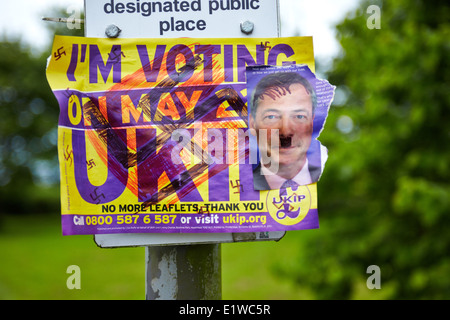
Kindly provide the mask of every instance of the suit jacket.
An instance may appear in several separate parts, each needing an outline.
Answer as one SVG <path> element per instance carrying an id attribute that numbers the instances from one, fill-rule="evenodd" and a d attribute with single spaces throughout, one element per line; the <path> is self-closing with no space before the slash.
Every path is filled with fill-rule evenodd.
<path id="1" fill-rule="evenodd" d="M 271 189 L 264 175 L 261 174 L 261 163 L 259 163 L 259 164 L 253 171 L 254 190 L 269 190 Z M 309 162 L 308 169 L 313 183 L 318 181 L 320 177 L 321 173 L 321 168 L 313 165 Z"/>

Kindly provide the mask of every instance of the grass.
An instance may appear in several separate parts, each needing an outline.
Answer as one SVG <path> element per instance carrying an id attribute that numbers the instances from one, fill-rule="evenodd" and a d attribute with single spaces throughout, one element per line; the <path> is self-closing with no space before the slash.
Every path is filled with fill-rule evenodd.
<path id="1" fill-rule="evenodd" d="M 145 257 L 144 248 L 101 249 L 97 247 L 93 240 L 93 236 L 61 236 L 60 215 L 11 216 L 4 216 L 0 222 L 0 299 L 43 300 L 74 300 L 78 299 L 95 300 L 124 300 L 128 299 L 141 300 L 145 298 Z M 290 232 L 279 242 L 261 242 L 222 244 L 222 299 L 254 300 L 265 299 L 306 299 L 310 296 L 304 291 L 300 290 L 287 280 L 278 278 L 273 270 L 275 263 L 289 263 L 298 242 L 295 232 Z M 69 276 L 66 271 L 70 265 L 79 265 L 81 272 L 81 290 L 69 290 L 65 284 Z"/>
<path id="2" fill-rule="evenodd" d="M 277 276 L 275 269 L 275 265 L 280 264 L 292 263 L 292 258 L 296 256 L 298 243 L 296 232 L 288 232 L 284 238 L 278 242 L 270 241 L 226 244 L 222 244 L 222 287 L 223 299 L 254 300 L 278 300 L 307 299 L 312 298 L 306 291 L 294 286 L 292 282 L 285 278 Z"/>

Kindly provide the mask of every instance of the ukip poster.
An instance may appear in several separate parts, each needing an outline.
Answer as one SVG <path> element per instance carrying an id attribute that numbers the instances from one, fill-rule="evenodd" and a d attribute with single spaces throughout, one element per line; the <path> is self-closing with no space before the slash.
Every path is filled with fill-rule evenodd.
<path id="1" fill-rule="evenodd" d="M 323 127 L 334 93 L 334 86 L 314 76 L 314 57 L 311 37 L 228 39 L 114 39 L 56 36 L 47 68 L 47 78 L 60 107 L 58 130 L 58 152 L 60 168 L 62 235 L 121 233 L 160 233 L 267 232 L 318 228 L 317 182 L 326 161 L 327 151 L 317 139 Z M 264 110 L 272 100 L 292 98 L 297 90 L 314 109 L 309 116 L 309 139 L 287 132 L 272 121 L 282 117 L 269 116 L 272 126 L 263 126 L 257 110 Z M 316 164 L 321 168 L 318 176 L 311 173 L 307 182 L 294 185 L 256 188 L 254 171 L 262 167 L 270 169 L 264 175 L 277 175 L 275 168 L 284 172 L 286 155 L 295 153 L 297 142 L 302 145 L 302 166 Z M 265 74 L 281 73 L 297 73 L 310 84 L 289 84 L 276 95 L 270 89 L 252 100 L 258 82 Z M 286 116 L 299 123 L 308 117 L 298 113 Z M 261 146 L 251 147 L 256 142 L 270 146 L 271 153 Z M 292 122 L 290 128 L 302 128 Z M 259 107 L 254 113 L 251 104 Z"/>

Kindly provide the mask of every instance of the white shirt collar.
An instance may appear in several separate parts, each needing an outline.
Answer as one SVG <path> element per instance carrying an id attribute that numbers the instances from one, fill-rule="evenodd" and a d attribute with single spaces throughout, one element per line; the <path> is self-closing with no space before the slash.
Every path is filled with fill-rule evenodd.
<path id="1" fill-rule="evenodd" d="M 287 179 L 281 177 L 273 173 L 268 169 L 261 165 L 261 173 L 265 178 L 271 190 L 280 189 L 282 185 Z M 311 177 L 308 167 L 308 159 L 306 159 L 305 163 L 300 171 L 292 180 L 296 182 L 296 183 L 300 185 L 305 185 L 313 183 Z"/>

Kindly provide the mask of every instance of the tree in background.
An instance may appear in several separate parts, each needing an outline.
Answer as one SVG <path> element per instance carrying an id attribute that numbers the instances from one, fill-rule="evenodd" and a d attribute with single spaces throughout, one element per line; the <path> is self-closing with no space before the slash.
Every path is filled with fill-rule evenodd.
<path id="1" fill-rule="evenodd" d="M 51 52 L 49 47 L 42 53 L 37 53 L 19 39 L 12 40 L 4 38 L 0 40 L 0 192 L 0 213 L 30 213 L 54 211 L 59 211 L 59 177 L 57 153 L 57 128 L 59 109 L 57 102 L 46 80 L 45 70 L 47 59 Z M 49 41 L 54 33 L 61 34 L 82 35 L 83 31 L 79 29 L 68 29 L 65 24 L 56 24 L 42 21 L 50 28 Z M 54 10 L 54 17 L 67 17 L 66 9 Z"/>
<path id="2" fill-rule="evenodd" d="M 335 101 L 320 139 L 329 150 L 329 158 L 323 175 L 318 184 L 321 229 L 300 233 L 301 241 L 297 258 L 291 266 L 277 266 L 277 271 L 295 280 L 298 285 L 313 292 L 316 298 L 340 299 L 355 298 L 424 299 L 450 299 L 450 256 L 449 211 L 450 151 L 448 145 L 450 135 L 448 111 L 450 104 L 449 78 L 450 36 L 450 8 L 446 1 L 374 1 L 362 3 L 359 10 L 336 27 L 343 50 L 328 75 L 329 82 L 337 86 Z M 371 265 L 380 266 L 381 290 L 366 288 L 367 269 Z M 372 15 L 365 10 L 375 3 L 381 10 L 381 29 L 369 29 L 367 21 Z"/>

